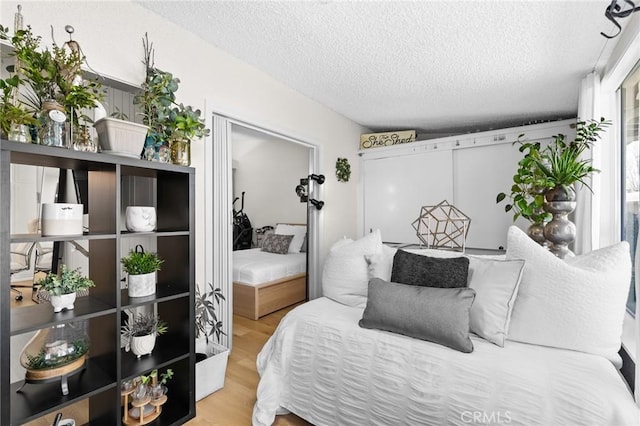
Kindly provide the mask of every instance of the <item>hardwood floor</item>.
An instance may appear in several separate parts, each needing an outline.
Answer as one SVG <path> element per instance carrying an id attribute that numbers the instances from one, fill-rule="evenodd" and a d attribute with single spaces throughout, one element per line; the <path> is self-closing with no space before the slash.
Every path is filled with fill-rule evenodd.
<path id="1" fill-rule="evenodd" d="M 251 425 L 251 421 L 253 406 L 256 400 L 256 391 L 259 378 L 256 368 L 256 361 L 257 355 L 264 344 L 271 335 L 284 315 L 294 307 L 289 307 L 266 316 L 256 321 L 234 315 L 233 348 L 228 363 L 224 388 L 198 402 L 196 408 L 196 418 L 186 424 L 191 426 L 202 425 L 223 425 L 236 426 Z M 284 416 L 277 416 L 274 425 L 279 426 L 294 426 L 311 424 L 290 413 Z"/>

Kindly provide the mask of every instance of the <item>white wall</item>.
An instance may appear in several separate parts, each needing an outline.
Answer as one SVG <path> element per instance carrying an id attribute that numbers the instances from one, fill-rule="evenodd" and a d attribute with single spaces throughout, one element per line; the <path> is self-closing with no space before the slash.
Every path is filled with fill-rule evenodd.
<path id="1" fill-rule="evenodd" d="M 244 213 L 248 215 L 254 229 L 267 225 L 274 226 L 278 223 L 307 223 L 306 203 L 301 203 L 295 192 L 295 188 L 300 179 L 308 175 L 309 163 L 309 148 L 295 143 L 277 139 L 270 138 L 261 140 L 241 139 L 234 139 L 232 147 L 234 164 L 234 197 L 241 197 L 242 192 L 245 191 Z M 241 199 L 235 203 L 236 210 L 241 209 Z"/>
<path id="2" fill-rule="evenodd" d="M 337 157 L 348 157 L 353 168 L 353 177 L 358 175 L 356 153 L 360 134 L 367 131 L 358 125 L 276 81 L 271 77 L 145 9 L 137 4 L 126 1 L 17 1 L 1 1 L 0 16 L 3 25 L 12 27 L 14 14 L 18 4 L 22 4 L 25 25 L 31 25 L 35 33 L 42 36 L 44 41 L 49 41 L 50 26 L 53 26 L 58 44 L 67 39 L 64 26 L 69 24 L 75 27 L 74 39 L 79 42 L 91 66 L 104 75 L 134 84 L 142 83 L 144 76 L 142 38 L 146 31 L 155 46 L 155 66 L 171 72 L 181 80 L 177 101 L 202 109 L 209 100 L 217 109 L 236 112 L 245 119 L 313 143 L 320 147 L 320 172 L 328 176 L 327 182 L 323 186 L 325 205 L 323 212 L 324 231 L 321 237 L 320 260 L 324 259 L 329 246 L 342 235 L 356 236 L 357 207 L 356 180 L 339 184 L 335 178 L 335 162 Z M 204 202 L 203 141 L 192 143 L 192 166 L 196 168 L 196 236 L 196 281 L 201 282 L 204 278 Z"/>

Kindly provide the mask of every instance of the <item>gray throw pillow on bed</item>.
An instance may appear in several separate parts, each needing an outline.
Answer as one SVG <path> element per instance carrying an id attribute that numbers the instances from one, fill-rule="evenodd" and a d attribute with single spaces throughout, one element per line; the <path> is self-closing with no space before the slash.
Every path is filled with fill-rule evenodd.
<path id="1" fill-rule="evenodd" d="M 462 352 L 468 353 L 473 351 L 473 345 L 469 335 L 469 312 L 476 294 L 475 290 L 468 288 L 439 288 L 409 285 L 387 282 L 378 278 L 373 278 L 369 281 L 367 304 L 359 325 L 364 328 L 384 330 L 440 344 Z"/>
<path id="2" fill-rule="evenodd" d="M 287 254 L 289 251 L 289 247 L 294 236 L 294 235 L 269 234 L 264 237 L 262 246 L 262 250 L 270 253 L 281 254 Z"/>
<path id="3" fill-rule="evenodd" d="M 438 258 L 415 254 L 402 250 L 398 250 L 394 256 L 391 279 L 392 282 L 412 285 L 445 288 L 451 288 L 466 287 L 469 265 L 469 259 L 465 257 L 443 258 Z"/>

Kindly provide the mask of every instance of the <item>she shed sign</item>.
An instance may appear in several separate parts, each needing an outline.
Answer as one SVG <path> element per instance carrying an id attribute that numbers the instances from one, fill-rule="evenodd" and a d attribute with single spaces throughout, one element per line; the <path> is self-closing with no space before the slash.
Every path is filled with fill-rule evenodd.
<path id="1" fill-rule="evenodd" d="M 380 133 L 362 134 L 360 140 L 360 149 L 367 149 L 371 148 L 395 145 L 413 142 L 415 141 L 416 133 L 414 129 L 409 131 L 400 131 Z"/>

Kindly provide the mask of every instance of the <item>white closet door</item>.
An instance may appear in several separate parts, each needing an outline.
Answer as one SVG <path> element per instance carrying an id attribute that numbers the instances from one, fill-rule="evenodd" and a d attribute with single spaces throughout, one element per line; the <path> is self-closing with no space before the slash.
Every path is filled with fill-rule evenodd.
<path id="1" fill-rule="evenodd" d="M 454 205 L 471 219 L 466 241 L 466 247 L 474 248 L 497 249 L 501 247 L 506 248 L 506 241 L 507 229 L 512 223 L 513 213 L 505 213 L 504 208 L 508 200 L 496 204 L 496 197 L 499 192 L 509 193 L 513 183 L 512 178 L 517 169 L 517 164 L 523 154 L 518 151 L 519 145 L 503 144 L 455 150 L 453 155 L 454 163 Z M 528 223 L 520 218 L 516 224 L 524 229 L 528 228 Z"/>
<path id="2" fill-rule="evenodd" d="M 445 150 L 375 159 L 363 160 L 364 229 L 365 233 L 377 228 L 381 230 L 383 242 L 420 243 L 411 222 L 418 218 L 422 206 L 436 204 L 445 199 L 453 204 L 453 163 L 451 150 Z"/>

